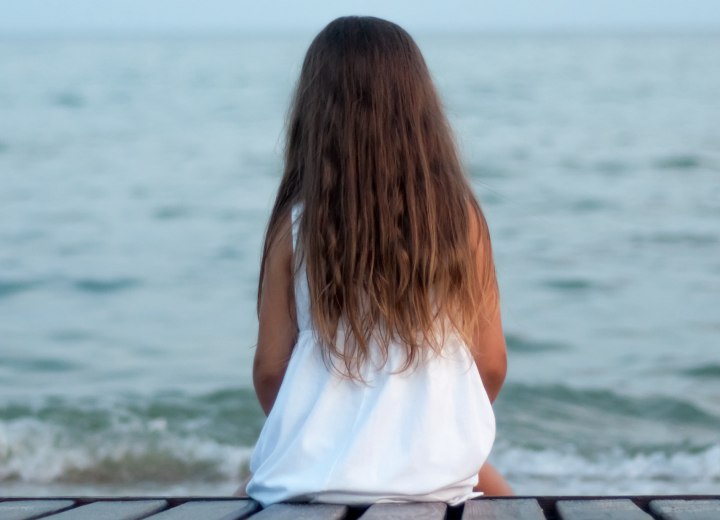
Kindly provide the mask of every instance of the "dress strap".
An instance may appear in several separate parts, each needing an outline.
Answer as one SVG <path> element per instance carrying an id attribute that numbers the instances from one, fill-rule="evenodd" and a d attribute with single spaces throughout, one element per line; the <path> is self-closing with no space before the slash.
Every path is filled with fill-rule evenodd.
<path id="1" fill-rule="evenodd" d="M 302 203 L 297 203 L 292 206 L 291 211 L 291 224 L 293 248 L 293 263 L 295 270 L 294 288 L 297 322 L 299 331 L 311 330 L 311 320 L 309 310 L 309 290 L 307 284 L 304 262 L 302 258 L 302 252 L 298 250 L 300 220 L 304 207 Z"/>
<path id="2" fill-rule="evenodd" d="M 301 207 L 299 203 L 297 203 L 292 206 L 291 211 L 291 219 L 292 239 L 292 243 L 293 253 L 295 253 L 297 249 L 297 243 L 299 231 L 299 220 L 301 212 Z"/>

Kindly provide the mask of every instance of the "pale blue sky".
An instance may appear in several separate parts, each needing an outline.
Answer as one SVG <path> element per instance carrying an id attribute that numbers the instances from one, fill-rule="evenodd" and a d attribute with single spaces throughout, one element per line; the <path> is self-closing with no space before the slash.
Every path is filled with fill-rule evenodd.
<path id="1" fill-rule="evenodd" d="M 662 30 L 720 30 L 720 0 L 434 0 L 297 0 L 293 1 L 227 0 L 3 0 L 1 5 L 0 34 L 19 33 L 134 32 L 237 32 L 316 31 L 337 16 L 349 14 L 368 14 L 390 19 L 411 30 L 445 31 L 460 30 L 470 31 L 627 30 L 653 31 Z"/>

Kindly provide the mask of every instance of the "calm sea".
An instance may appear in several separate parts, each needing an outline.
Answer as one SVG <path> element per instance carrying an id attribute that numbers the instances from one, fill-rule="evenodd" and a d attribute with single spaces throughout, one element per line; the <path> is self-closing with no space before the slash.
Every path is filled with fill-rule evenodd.
<path id="1" fill-rule="evenodd" d="M 284 114 L 310 37 L 183 38 L 0 39 L 0 488 L 3 494 L 229 494 L 247 470 L 247 460 L 264 420 L 251 387 L 251 363 L 256 335 L 255 298 L 261 238 L 280 175 Z M 509 379 L 496 407 L 499 431 L 492 459 L 520 494 L 715 493 L 720 486 L 720 124 L 720 35 L 650 35 L 642 36 L 417 36 L 455 129 L 467 170 L 491 225 L 510 357 Z"/>

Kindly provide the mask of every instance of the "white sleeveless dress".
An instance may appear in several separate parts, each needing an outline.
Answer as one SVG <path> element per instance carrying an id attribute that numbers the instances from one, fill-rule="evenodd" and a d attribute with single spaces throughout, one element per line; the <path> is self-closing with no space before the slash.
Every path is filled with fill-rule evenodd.
<path id="1" fill-rule="evenodd" d="M 477 473 L 489 454 L 495 438 L 495 420 L 491 404 L 480 378 L 475 362 L 464 343 L 458 336 L 448 336 L 441 356 L 433 356 L 413 370 L 395 374 L 403 365 L 406 356 L 401 348 L 391 349 L 387 364 L 381 371 L 366 367 L 362 372 L 370 386 L 339 377 L 325 366 L 311 329 L 306 275 L 302 266 L 294 283 L 299 334 L 275 403 L 262 429 L 250 460 L 251 477 L 246 489 L 249 496 L 265 506 L 282 501 L 366 504 L 381 502 L 438 501 L 455 505 L 482 494 L 471 490 L 477 483 Z M 300 207 L 296 206 L 292 212 L 293 246 L 295 250 Z M 379 354 L 372 361 L 379 364 Z"/>

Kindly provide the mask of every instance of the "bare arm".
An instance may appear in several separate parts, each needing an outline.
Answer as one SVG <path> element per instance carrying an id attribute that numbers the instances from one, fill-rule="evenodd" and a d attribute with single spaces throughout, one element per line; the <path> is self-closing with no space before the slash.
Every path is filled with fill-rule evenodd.
<path id="1" fill-rule="evenodd" d="M 482 310 L 488 318 L 480 320 L 475 331 L 474 340 L 472 347 L 473 355 L 485 388 L 491 402 L 496 399 L 504 382 L 507 371 L 507 355 L 505 339 L 502 327 L 499 304 L 496 307 Z M 480 231 L 479 223 L 475 218 L 471 218 L 469 233 L 473 244 L 478 244 Z M 477 250 L 478 258 L 478 269 L 482 264 L 482 258 L 478 255 L 489 254 L 489 251 Z M 499 301 L 499 297 L 496 293 L 494 298 L 489 298 L 488 301 Z M 497 284 L 493 284 L 496 291 Z"/>
<path id="2" fill-rule="evenodd" d="M 481 377 L 490 401 L 494 402 L 498 395 L 504 382 L 507 371 L 507 358 L 505 341 L 502 328 L 499 310 L 491 322 L 480 327 L 476 335 L 477 351 L 474 355 Z"/>
<path id="3" fill-rule="evenodd" d="M 258 399 L 263 410 L 267 416 L 274 404 L 286 370 L 297 335 L 297 325 L 291 309 L 292 267 L 292 237 L 289 216 L 286 223 L 281 226 L 275 239 L 271 245 L 266 260 L 266 267 L 260 296 L 258 341 L 253 364 L 253 382 Z"/>
<path id="4" fill-rule="evenodd" d="M 486 391 L 491 402 L 495 401 L 500 391 L 505 379 L 507 371 L 507 352 L 500 313 L 499 296 L 496 292 L 495 298 L 488 298 L 488 302 L 497 301 L 497 306 L 492 309 L 483 309 L 484 314 L 488 316 L 488 320 L 481 320 L 475 332 L 473 348 L 473 355 Z M 487 496 L 510 496 L 514 494 L 512 489 L 502 476 L 487 460 L 478 473 L 478 483 L 472 490 L 484 492 Z M 472 243 L 477 244 L 480 240 L 480 232 L 479 223 L 475 218 L 471 218 L 469 232 Z M 479 270 L 483 264 L 481 254 L 490 254 L 490 250 L 486 251 L 476 250 Z M 495 279 L 493 286 L 497 291 L 497 284 Z M 474 215 L 474 210 L 470 207 L 470 214 Z"/>

